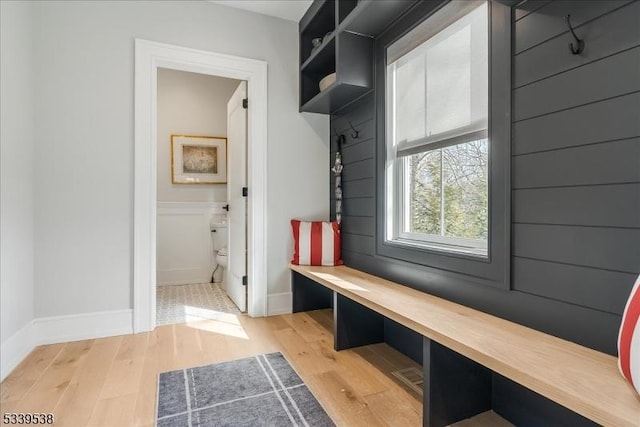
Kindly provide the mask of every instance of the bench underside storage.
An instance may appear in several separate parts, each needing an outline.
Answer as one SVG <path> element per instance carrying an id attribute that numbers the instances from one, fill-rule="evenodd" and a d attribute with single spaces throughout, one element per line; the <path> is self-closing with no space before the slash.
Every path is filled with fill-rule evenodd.
<path id="1" fill-rule="evenodd" d="M 292 266 L 293 312 L 333 308 L 334 349 L 339 350 L 384 342 L 422 365 L 424 378 L 423 401 L 423 425 L 428 426 L 445 426 L 491 410 L 517 425 L 637 425 L 640 420 L 640 403 L 616 371 L 615 358 L 489 315 L 402 286 L 346 267 L 310 267 Z M 541 390 L 556 377 L 557 387 L 567 393 L 574 388 L 590 393 L 576 384 L 565 384 L 581 373 L 581 361 L 591 370 L 590 374 L 610 392 L 618 395 L 616 409 L 602 402 L 597 407 L 593 396 L 564 396 L 564 401 L 559 402 L 533 390 L 535 381 Z M 573 357 L 572 373 L 553 368 L 553 357 L 558 358 L 558 366 L 567 365 L 566 356 Z M 567 401 L 580 407 L 582 413 L 567 405 Z M 603 372 L 612 379 L 611 383 L 600 377 Z M 513 361 L 508 369 L 502 368 L 506 360 Z M 419 315 L 421 310 L 432 311 L 429 316 Z M 592 405 L 587 411 L 582 400 Z M 610 400 L 612 396 L 600 389 Z M 520 374 L 527 370 L 527 378 Z"/>

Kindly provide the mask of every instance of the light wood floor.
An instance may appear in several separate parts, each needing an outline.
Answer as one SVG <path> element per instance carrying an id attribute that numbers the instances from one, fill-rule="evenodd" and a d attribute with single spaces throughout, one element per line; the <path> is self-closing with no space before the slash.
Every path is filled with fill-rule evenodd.
<path id="1" fill-rule="evenodd" d="M 0 385 L 0 412 L 24 412 L 55 413 L 56 426 L 150 426 L 154 425 L 157 374 L 161 372 L 240 358 L 280 350 L 288 359 L 335 422 L 340 426 L 379 425 L 420 426 L 422 418 L 421 397 L 393 377 L 391 371 L 418 365 L 384 344 L 337 352 L 333 351 L 333 338 L 330 331 L 332 311 L 321 311 L 254 319 L 245 316 L 227 315 L 216 321 L 205 321 L 157 327 L 153 332 L 37 347 Z"/>

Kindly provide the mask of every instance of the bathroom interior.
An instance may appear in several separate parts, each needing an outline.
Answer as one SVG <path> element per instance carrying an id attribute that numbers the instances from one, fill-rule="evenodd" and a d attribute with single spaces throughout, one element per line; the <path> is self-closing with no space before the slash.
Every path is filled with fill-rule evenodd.
<path id="1" fill-rule="evenodd" d="M 227 177 L 230 172 L 227 160 L 229 143 L 228 134 L 228 103 L 242 82 L 238 80 L 175 70 L 159 69 L 157 79 L 157 187 L 156 266 L 156 324 L 160 325 L 218 318 L 226 313 L 236 314 L 242 312 L 228 295 L 227 283 L 229 230 Z M 196 174 L 201 171 L 188 169 L 191 154 L 198 153 L 201 148 L 203 154 L 215 153 L 216 174 Z"/>

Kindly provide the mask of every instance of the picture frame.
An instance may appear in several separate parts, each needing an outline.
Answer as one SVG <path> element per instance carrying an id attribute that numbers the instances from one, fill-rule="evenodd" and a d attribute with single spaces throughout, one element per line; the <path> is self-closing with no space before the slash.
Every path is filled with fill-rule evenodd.
<path id="1" fill-rule="evenodd" d="M 227 184 L 227 138 L 211 136 L 179 135 L 171 135 L 171 147 L 172 155 L 171 160 L 172 184 Z"/>

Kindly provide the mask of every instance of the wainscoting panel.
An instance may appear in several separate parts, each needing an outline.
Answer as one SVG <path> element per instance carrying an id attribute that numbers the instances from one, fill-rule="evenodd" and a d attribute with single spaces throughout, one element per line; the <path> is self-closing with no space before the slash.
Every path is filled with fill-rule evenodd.
<path id="1" fill-rule="evenodd" d="M 210 227 L 210 216 L 214 213 L 223 213 L 222 207 L 224 203 L 159 202 L 157 212 L 157 285 L 177 285 L 209 282 L 215 266 Z"/>

